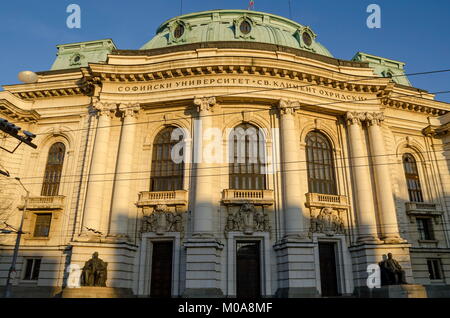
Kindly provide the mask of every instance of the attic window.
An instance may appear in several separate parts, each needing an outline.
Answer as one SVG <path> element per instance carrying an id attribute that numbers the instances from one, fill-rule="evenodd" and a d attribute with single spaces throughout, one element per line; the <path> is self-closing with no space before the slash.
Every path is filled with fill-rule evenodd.
<path id="1" fill-rule="evenodd" d="M 240 30 L 242 34 L 246 35 L 250 33 L 252 29 L 251 24 L 247 21 L 243 21 L 240 25 Z"/>
<path id="2" fill-rule="evenodd" d="M 303 32 L 302 37 L 302 39 L 305 45 L 310 46 L 312 45 L 312 39 L 311 35 L 307 32 Z"/>
<path id="3" fill-rule="evenodd" d="M 81 59 L 80 55 L 77 55 L 75 56 L 73 61 L 75 62 L 73 63 L 79 63 Z"/>
<path id="4" fill-rule="evenodd" d="M 174 36 L 177 40 L 178 39 L 183 36 L 183 35 L 185 31 L 185 29 L 183 25 L 179 24 L 178 24 L 174 31 Z"/>
<path id="5" fill-rule="evenodd" d="M 393 78 L 393 74 L 391 72 L 387 72 L 385 75 L 385 77 L 389 78 Z"/>

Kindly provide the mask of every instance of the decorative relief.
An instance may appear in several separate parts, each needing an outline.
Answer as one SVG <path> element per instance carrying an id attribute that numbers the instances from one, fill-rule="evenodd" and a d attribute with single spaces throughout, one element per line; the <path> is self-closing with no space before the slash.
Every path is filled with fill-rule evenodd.
<path id="1" fill-rule="evenodd" d="M 216 98 L 214 97 L 196 97 L 194 100 L 194 105 L 198 106 L 197 107 L 197 112 L 200 113 L 204 111 L 210 111 L 217 103 Z"/>
<path id="2" fill-rule="evenodd" d="M 244 203 L 237 211 L 233 212 L 229 212 L 225 228 L 225 232 L 243 232 L 246 234 L 251 234 L 255 232 L 270 232 L 271 229 L 268 214 L 261 209 L 257 209 L 253 204 L 248 203 Z"/>
<path id="3" fill-rule="evenodd" d="M 136 117 L 139 115 L 140 109 L 140 104 L 138 103 L 124 103 L 119 105 L 119 110 L 121 113 L 122 117 Z"/>
<path id="4" fill-rule="evenodd" d="M 377 125 L 381 125 L 381 122 L 384 121 L 385 118 L 383 113 L 379 112 L 375 112 L 371 113 L 365 113 L 365 115 L 366 121 L 369 126 Z"/>
<path id="5" fill-rule="evenodd" d="M 113 117 L 115 112 L 117 109 L 117 104 L 115 103 L 111 103 L 99 101 L 97 98 L 93 103 L 93 110 L 97 112 L 95 113 L 99 116 L 107 116 L 111 118 Z"/>
<path id="6" fill-rule="evenodd" d="M 353 125 L 360 125 L 362 121 L 366 120 L 365 119 L 365 117 L 364 113 L 360 112 L 347 112 L 346 115 L 346 122 L 348 126 Z"/>
<path id="7" fill-rule="evenodd" d="M 234 26 L 235 36 L 236 39 L 241 38 L 246 39 L 250 39 L 254 40 L 255 39 L 254 34 L 254 29 L 256 25 L 256 23 L 249 17 L 245 15 L 233 21 Z"/>
<path id="8" fill-rule="evenodd" d="M 368 126 L 377 125 L 381 125 L 381 123 L 385 118 L 383 113 L 381 112 L 347 112 L 346 115 L 346 119 L 347 125 L 359 125 L 364 122 L 366 122 Z"/>
<path id="9" fill-rule="evenodd" d="M 141 232 L 144 233 L 149 232 L 153 232 L 159 235 L 163 235 L 167 232 L 183 232 L 183 218 L 182 213 L 178 212 L 174 212 L 170 211 L 167 205 L 157 205 L 152 211 L 149 209 L 144 209 L 143 211 L 144 215 L 142 223 L 142 227 Z"/>
<path id="10" fill-rule="evenodd" d="M 322 233 L 327 235 L 332 236 L 336 234 L 345 234 L 345 227 L 343 215 L 346 211 L 343 209 L 334 209 L 330 207 L 318 208 L 310 207 L 310 215 L 311 219 L 310 224 L 310 233 Z"/>
<path id="11" fill-rule="evenodd" d="M 301 104 L 297 101 L 285 100 L 280 100 L 279 102 L 279 106 L 280 114 L 283 115 L 291 115 L 295 114 L 296 110 L 299 109 L 300 105 Z"/>

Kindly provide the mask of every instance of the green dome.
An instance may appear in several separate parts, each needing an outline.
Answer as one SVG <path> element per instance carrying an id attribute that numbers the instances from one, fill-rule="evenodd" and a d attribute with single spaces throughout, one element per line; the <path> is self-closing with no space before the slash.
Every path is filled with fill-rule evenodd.
<path id="1" fill-rule="evenodd" d="M 331 53 L 323 46 L 316 41 L 316 34 L 308 27 L 283 17 L 267 13 L 244 10 L 216 10 L 189 14 L 176 17 L 165 22 L 158 28 L 157 33 L 154 38 L 144 45 L 140 50 L 162 48 L 192 43 L 225 41 L 226 42 L 237 42 L 241 41 L 272 44 L 305 50 L 327 56 L 332 57 Z"/>

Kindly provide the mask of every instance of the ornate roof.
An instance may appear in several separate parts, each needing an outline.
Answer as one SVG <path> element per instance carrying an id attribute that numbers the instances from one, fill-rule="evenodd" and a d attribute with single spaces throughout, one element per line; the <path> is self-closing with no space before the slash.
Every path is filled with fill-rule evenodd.
<path id="1" fill-rule="evenodd" d="M 157 30 L 154 38 L 144 45 L 141 50 L 170 47 L 184 44 L 225 41 L 226 42 L 242 42 L 267 43 L 300 49 L 331 57 L 331 53 L 316 40 L 317 35 L 308 27 L 283 17 L 267 13 L 244 10 L 214 10 L 183 15 L 173 18 L 163 23 Z"/>

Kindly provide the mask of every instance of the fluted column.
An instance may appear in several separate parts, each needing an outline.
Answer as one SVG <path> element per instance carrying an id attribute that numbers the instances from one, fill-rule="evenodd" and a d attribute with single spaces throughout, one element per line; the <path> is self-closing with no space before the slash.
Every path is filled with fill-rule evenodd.
<path id="1" fill-rule="evenodd" d="M 368 126 L 369 140 L 371 151 L 371 157 L 374 168 L 377 200 L 380 214 L 381 228 L 381 239 L 388 243 L 397 243 L 401 241 L 398 226 L 396 211 L 389 170 L 389 161 L 386 155 L 385 147 L 383 139 L 383 135 L 381 129 L 381 122 L 384 121 L 384 117 L 383 113 L 366 113 L 366 122 Z"/>
<path id="2" fill-rule="evenodd" d="M 363 150 L 362 133 L 362 123 L 365 119 L 364 113 L 352 112 L 346 113 L 346 119 L 348 127 L 348 131 L 350 142 L 351 167 L 354 178 L 355 192 L 354 190 L 358 224 L 359 235 L 357 239 L 361 242 L 379 242 L 377 231 L 377 224 L 371 185 L 371 179 L 367 156 Z"/>
<path id="3" fill-rule="evenodd" d="M 207 163 L 203 157 L 204 141 L 205 131 L 212 126 L 212 110 L 216 103 L 215 97 L 209 98 L 201 97 L 203 98 L 195 98 L 194 103 L 197 108 L 198 116 L 194 130 L 194 163 L 196 168 L 194 172 L 195 192 L 194 197 L 194 236 L 201 236 L 212 237 L 214 232 L 213 225 L 213 219 L 214 207 L 211 196 L 211 191 L 213 183 L 212 176 L 213 173 L 211 164 Z"/>
<path id="4" fill-rule="evenodd" d="M 290 101 L 281 100 L 279 104 L 280 118 L 280 127 L 282 168 L 281 175 L 283 195 L 284 216 L 285 228 L 285 237 L 290 238 L 294 237 L 298 238 L 302 237 L 304 226 L 304 221 L 303 212 L 301 206 L 301 183 L 299 153 L 299 137 L 295 128 L 295 108 L 299 107 L 299 103 Z"/>
<path id="5" fill-rule="evenodd" d="M 108 149 L 110 134 L 111 119 L 113 116 L 116 109 L 116 104 L 110 104 L 97 101 L 93 106 L 97 111 L 98 121 L 91 162 L 88 181 L 87 190 L 83 220 L 83 227 L 82 232 L 87 232 L 94 233 L 100 231 L 101 218 L 102 212 L 103 194 L 106 166 L 108 156 Z"/>
<path id="6" fill-rule="evenodd" d="M 123 237 L 126 236 L 128 228 L 129 210 L 129 206 L 131 195 L 130 189 L 132 174 L 132 161 L 135 147 L 134 147 L 137 119 L 140 108 L 140 104 L 128 104 L 120 104 L 119 109 L 123 118 L 123 123 L 120 141 L 117 161 L 113 195 L 112 203 L 109 236 Z"/>

